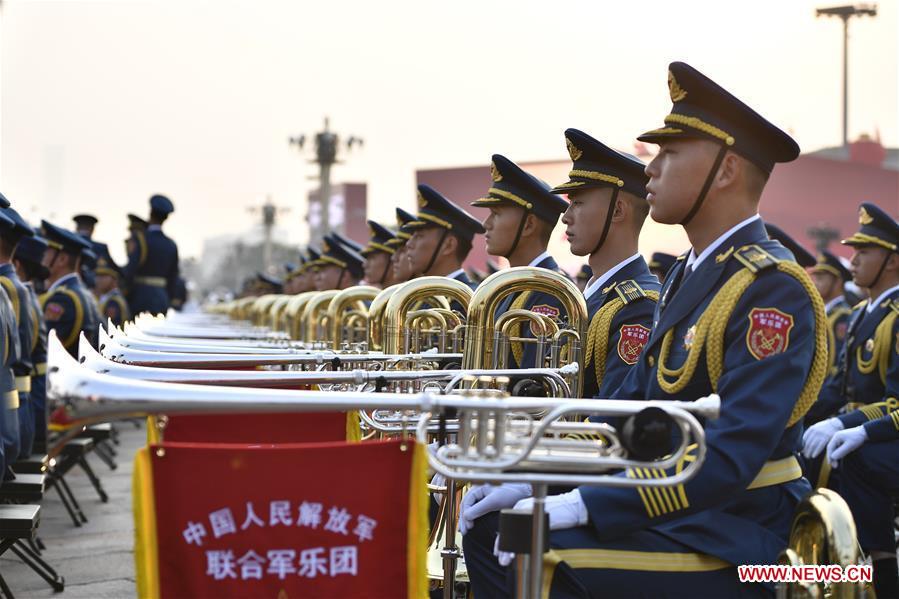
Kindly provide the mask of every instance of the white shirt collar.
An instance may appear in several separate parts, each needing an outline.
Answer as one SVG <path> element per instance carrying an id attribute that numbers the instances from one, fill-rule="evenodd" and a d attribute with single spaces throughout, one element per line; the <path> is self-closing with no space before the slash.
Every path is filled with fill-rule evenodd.
<path id="1" fill-rule="evenodd" d="M 825 312 L 828 313 L 843 299 L 843 295 L 839 295 L 825 304 Z"/>
<path id="2" fill-rule="evenodd" d="M 888 289 L 881 293 L 879 297 L 873 302 L 869 302 L 866 308 L 866 313 L 871 313 L 886 297 L 899 289 L 899 284 Z"/>
<path id="3" fill-rule="evenodd" d="M 550 257 L 549 251 L 545 251 L 539 255 L 531 261 L 528 265 L 530 267 L 534 267 L 538 266 L 541 262 Z"/>
<path id="4" fill-rule="evenodd" d="M 57 280 L 49 287 L 47 291 L 49 292 L 54 290 L 62 284 L 72 278 L 78 279 L 79 278 L 78 274 L 73 272 L 63 276 Z"/>
<path id="5" fill-rule="evenodd" d="M 720 247 L 724 242 L 728 238 L 739 230 L 755 221 L 760 219 L 759 215 L 755 214 L 734 226 L 716 239 L 700 254 L 696 256 L 695 252 L 692 248 L 687 259 L 686 267 L 692 267 L 692 270 L 696 270 L 703 261 Z"/>
<path id="6" fill-rule="evenodd" d="M 585 289 L 584 292 L 585 299 L 589 299 L 597 290 L 601 289 L 608 280 L 628 264 L 641 257 L 639 252 L 621 262 L 598 277 L 594 278 Z"/>
<path id="7" fill-rule="evenodd" d="M 456 279 L 460 276 L 465 274 L 465 270 L 461 268 L 454 271 L 447 275 L 448 278 Z"/>

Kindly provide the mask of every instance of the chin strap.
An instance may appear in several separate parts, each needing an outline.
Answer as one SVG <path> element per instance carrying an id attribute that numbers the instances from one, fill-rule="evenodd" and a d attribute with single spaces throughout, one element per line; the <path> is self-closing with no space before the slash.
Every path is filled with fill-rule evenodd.
<path id="1" fill-rule="evenodd" d="M 449 229 L 443 228 L 443 232 L 427 265 L 420 274 L 425 275 L 433 266 L 439 252 L 446 237 L 449 232 Z"/>
<path id="2" fill-rule="evenodd" d="M 383 285 L 387 276 L 388 272 L 392 267 L 392 260 L 390 259 L 391 255 L 387 253 L 388 259 L 384 269 L 379 281 L 379 285 Z"/>
<path id="3" fill-rule="evenodd" d="M 692 207 L 685 217 L 678 224 L 685 225 L 689 223 L 699 210 L 711 186 L 719 168 L 727 152 L 727 146 L 721 145 L 717 155 L 709 172 L 702 188 Z"/>
<path id="4" fill-rule="evenodd" d="M 520 241 L 521 236 L 528 214 L 526 210 L 522 209 L 523 211 L 513 243 L 509 249 L 502 256 L 508 259 L 516 249 Z"/>
<path id="5" fill-rule="evenodd" d="M 616 186 L 613 190 L 602 233 L 598 242 L 590 253 L 591 255 L 598 253 L 598 252 L 604 243 L 608 235 L 613 214 L 617 204 L 618 193 L 620 188 Z"/>
<path id="6" fill-rule="evenodd" d="M 886 265 L 891 256 L 892 252 L 888 251 L 873 281 L 867 286 L 869 289 L 877 285 L 882 275 Z"/>

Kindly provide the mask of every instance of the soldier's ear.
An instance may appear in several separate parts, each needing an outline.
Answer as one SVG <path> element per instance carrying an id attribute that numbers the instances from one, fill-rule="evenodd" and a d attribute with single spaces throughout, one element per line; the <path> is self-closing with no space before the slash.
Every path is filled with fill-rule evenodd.
<path id="1" fill-rule="evenodd" d="M 537 217 L 532 213 L 526 213 L 525 218 L 525 223 L 522 229 L 522 237 L 530 237 L 539 234 L 540 230 L 540 224 Z"/>
<path id="2" fill-rule="evenodd" d="M 887 265 L 885 266 L 885 270 L 891 270 L 895 272 L 899 272 L 899 253 L 895 252 L 890 252 L 890 255 L 887 261 Z"/>
<path id="3" fill-rule="evenodd" d="M 457 237 L 449 234 L 444 237 L 444 240 L 440 250 L 441 255 L 454 255 L 457 249 L 459 241 Z"/>
<path id="4" fill-rule="evenodd" d="M 727 152 L 719 168 L 715 178 L 715 185 L 720 188 L 724 188 L 729 187 L 742 178 L 748 173 L 744 173 L 745 165 L 743 159 L 732 152 Z"/>

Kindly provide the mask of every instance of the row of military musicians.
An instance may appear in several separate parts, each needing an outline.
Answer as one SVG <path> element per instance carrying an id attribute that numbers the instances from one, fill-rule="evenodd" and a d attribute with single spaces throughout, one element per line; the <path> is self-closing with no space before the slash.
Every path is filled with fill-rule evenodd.
<path id="1" fill-rule="evenodd" d="M 336 234 L 327 235 L 320 251 L 311 249 L 282 281 L 261 275 L 255 292 L 341 289 L 364 281 L 383 287 L 421 275 L 449 276 L 474 286 L 462 267 L 475 235 L 485 234 L 489 254 L 505 257 L 512 266 L 559 267 L 546 250 L 551 232 L 561 217 L 573 255 L 588 256 L 591 273 L 584 290 L 590 321 L 586 342 L 585 398 L 692 400 L 715 392 L 723 399 L 720 419 L 704 422 L 708 453 L 698 477 L 677 487 L 600 488 L 584 487 L 566 490 L 548 498 L 552 548 L 546 559 L 546 584 L 551 596 L 768 596 L 774 591 L 770 584 L 741 584 L 737 565 L 774 564 L 787 544 L 793 510 L 814 484 L 836 488 L 852 509 L 861 547 L 873 561 L 877 597 L 899 596 L 892 504 L 899 487 L 899 223 L 873 202 L 859 205 L 857 231 L 842 241 L 854 250 L 849 267 L 830 252 L 815 256 L 757 214 L 761 195 L 775 164 L 795 160 L 800 148 L 791 137 L 702 73 L 683 63 L 671 63 L 667 78 L 672 107 L 663 125 L 638 137 L 660 147 L 650 164 L 613 150 L 581 130 L 567 129 L 564 139 L 573 164 L 567 181 L 551 188 L 500 154 L 492 156 L 492 186 L 473 204 L 491 210 L 483 224 L 428 185 L 419 185 L 417 215 L 398 209 L 396 230 L 370 221 L 371 238 L 364 247 Z M 475 486 L 463 501 L 460 518 L 465 558 L 475 598 L 509 596 L 513 582 L 507 568 L 510 558 L 495 551 L 499 509 L 529 506 L 530 485 Z M 647 215 L 658 223 L 683 227 L 692 245 L 657 277 L 638 251 L 638 239 Z M 544 294 L 523 292 L 504 301 L 499 310 L 522 307 L 564 320 L 558 301 Z M 537 366 L 542 358 L 529 348 L 513 362 L 520 367 Z M 851 279 L 867 299 L 847 302 L 843 286 Z M 652 478 L 661 474 L 650 469 L 626 469 L 621 477 Z"/>

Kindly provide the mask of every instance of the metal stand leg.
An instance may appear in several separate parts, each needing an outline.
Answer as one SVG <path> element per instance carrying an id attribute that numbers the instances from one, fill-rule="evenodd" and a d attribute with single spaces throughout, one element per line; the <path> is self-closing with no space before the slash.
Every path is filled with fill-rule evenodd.
<path id="1" fill-rule="evenodd" d="M 13 595 L 8 585 L 0 574 L 0 596 L 5 597 L 9 599 L 13 599 Z M 0 556 L 15 544 L 15 539 L 2 539 L 0 542 Z"/>
<path id="2" fill-rule="evenodd" d="M 84 456 L 78 458 L 78 463 L 87 475 L 93 487 L 94 487 L 103 503 L 108 503 L 108 497 L 99 479 L 95 474 Z"/>
<path id="3" fill-rule="evenodd" d="M 49 584 L 55 592 L 60 592 L 64 590 L 64 579 L 56 573 L 54 569 L 37 555 L 32 552 L 27 546 L 18 540 L 11 548 L 14 553 L 28 566 Z"/>
<path id="4" fill-rule="evenodd" d="M 8 599 L 14 599 L 14 596 L 11 591 L 4 578 L 0 574 L 0 593 L 4 597 Z"/>
<path id="5" fill-rule="evenodd" d="M 117 466 L 111 451 L 111 446 L 104 443 L 95 446 L 95 454 L 112 470 L 116 470 Z"/>
<path id="6" fill-rule="evenodd" d="M 80 505 L 72 492 L 64 477 L 57 474 L 56 480 L 58 484 L 57 489 L 63 502 L 66 507 L 76 526 L 80 526 L 88 521 L 81 508 Z"/>
<path id="7" fill-rule="evenodd" d="M 547 490 L 547 484 L 533 484 L 534 497 L 532 530 L 531 535 L 531 552 L 529 558 L 529 585 L 528 598 L 535 599 L 539 597 L 542 589 L 543 557 L 547 533 L 544 527 L 545 502 Z"/>
<path id="8" fill-rule="evenodd" d="M 457 504 L 456 499 L 456 484 L 454 480 L 447 479 L 445 485 L 448 493 L 446 507 L 444 514 L 445 538 L 445 546 L 442 552 L 444 576 L 443 583 L 443 599 L 453 599 L 455 592 L 455 574 L 457 561 L 461 555 L 456 544 L 455 536 Z"/>

